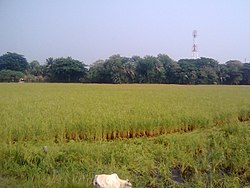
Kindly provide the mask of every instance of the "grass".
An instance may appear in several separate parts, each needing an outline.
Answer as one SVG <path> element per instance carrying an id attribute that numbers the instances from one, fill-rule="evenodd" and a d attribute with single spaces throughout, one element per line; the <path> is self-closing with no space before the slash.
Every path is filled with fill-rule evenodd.
<path id="1" fill-rule="evenodd" d="M 140 138 L 112 141 L 114 142 L 94 141 L 59 143 L 47 142 L 48 150 L 48 154 L 44 153 L 42 149 L 44 142 L 32 142 L 16 144 L 10 147 L 5 145 L 1 150 L 1 177 L 8 183 L 17 181 L 20 182 L 20 187 L 81 187 L 91 187 L 93 178 L 95 174 L 116 172 L 123 178 L 129 178 L 134 187 L 207 187 L 237 187 L 249 185 L 250 181 L 250 155 L 249 151 L 250 147 L 250 134 L 249 123 L 240 123 L 236 124 L 229 124 L 214 128 L 202 130 L 198 130 L 188 133 L 176 133 L 169 135 L 163 135 L 152 138 Z M 174 180 L 173 176 L 177 176 Z M 15 187 L 15 183 L 11 186 Z"/>
<path id="2" fill-rule="evenodd" d="M 16 187 L 17 183 L 21 187 L 91 187 L 94 174 L 117 172 L 121 178 L 129 178 L 135 187 L 234 187 L 246 186 L 250 185 L 250 142 L 249 138 L 250 132 L 249 126 L 250 108 L 250 87 L 244 86 L 191 86 L 169 85 L 121 85 L 47 84 L 0 84 L 0 158 L 0 180 L 3 187 Z M 42 147 L 48 145 L 48 154 L 44 153 Z M 123 139 L 129 137 L 134 139 Z"/>

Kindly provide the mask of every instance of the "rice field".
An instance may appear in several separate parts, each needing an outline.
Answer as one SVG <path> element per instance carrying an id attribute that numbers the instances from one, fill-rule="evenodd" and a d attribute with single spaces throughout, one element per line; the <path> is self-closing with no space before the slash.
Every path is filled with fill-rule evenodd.
<path id="1" fill-rule="evenodd" d="M 0 141 L 1 145 L 0 152 L 1 161 L 0 166 L 0 187 L 18 187 L 32 187 L 92 187 L 92 179 L 95 174 L 117 172 L 121 178 L 129 178 L 134 187 L 209 187 L 248 186 L 250 182 L 250 128 L 250 86 L 228 86 L 146 85 L 133 84 L 129 85 L 79 84 L 0 84 Z M 49 148 L 47 154 L 42 150 L 45 145 Z"/>

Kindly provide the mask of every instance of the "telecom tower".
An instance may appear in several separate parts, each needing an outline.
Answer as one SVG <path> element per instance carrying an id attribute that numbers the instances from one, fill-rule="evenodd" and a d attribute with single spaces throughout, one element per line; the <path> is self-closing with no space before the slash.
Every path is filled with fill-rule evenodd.
<path id="1" fill-rule="evenodd" d="M 192 34 L 193 36 L 193 40 L 192 53 L 192 57 L 193 59 L 197 59 L 198 57 L 197 42 L 196 37 L 197 39 L 197 32 L 195 29 Z"/>

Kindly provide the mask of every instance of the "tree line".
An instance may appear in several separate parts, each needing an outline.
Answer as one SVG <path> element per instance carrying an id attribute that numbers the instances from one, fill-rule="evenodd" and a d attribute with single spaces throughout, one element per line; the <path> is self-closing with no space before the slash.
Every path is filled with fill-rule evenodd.
<path id="1" fill-rule="evenodd" d="M 156 57 L 152 56 L 147 56 L 143 57 L 137 56 L 127 57 L 123 57 L 119 55 L 114 55 L 105 60 L 99 60 L 88 66 L 80 61 L 70 57 L 64 58 L 48 58 L 44 64 L 41 64 L 37 61 L 28 62 L 24 56 L 16 53 L 7 52 L 7 53 L 0 56 L 0 82 L 17 82 L 21 80 L 27 82 L 52 82 L 75 83 L 81 82 L 84 83 L 112 83 L 116 84 L 129 83 L 149 83 L 172 84 L 209 84 L 250 85 L 250 63 L 243 63 L 237 60 L 232 60 L 228 61 L 224 64 L 219 64 L 219 62 L 211 58 L 202 57 L 197 59 L 180 59 L 179 61 L 175 61 L 165 54 L 160 54 Z"/>

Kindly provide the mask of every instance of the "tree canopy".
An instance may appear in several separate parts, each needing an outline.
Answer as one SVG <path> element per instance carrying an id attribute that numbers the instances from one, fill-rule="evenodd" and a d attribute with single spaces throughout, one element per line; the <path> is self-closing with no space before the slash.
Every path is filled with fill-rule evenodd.
<path id="1" fill-rule="evenodd" d="M 86 65 L 81 62 L 70 57 L 64 58 L 63 57 L 55 59 L 51 57 L 47 59 L 45 63 L 41 65 L 38 61 L 35 60 L 28 63 L 24 56 L 14 53 L 8 52 L 0 57 L 0 81 L 17 81 L 20 76 L 26 81 L 45 82 L 77 82 L 100 83 L 111 83 L 115 84 L 128 83 L 151 83 L 174 84 L 226 84 L 231 85 L 246 84 L 250 84 L 250 63 L 243 63 L 237 60 L 232 60 L 228 61 L 224 64 L 219 64 L 219 62 L 211 58 L 202 57 L 197 59 L 180 59 L 179 61 L 175 61 L 165 54 L 160 54 L 156 57 L 148 55 L 144 57 L 137 56 L 127 57 L 123 57 L 118 54 L 110 56 L 107 60 L 99 60 L 90 65 L 88 70 Z"/>
<path id="2" fill-rule="evenodd" d="M 51 74 L 50 81 L 55 82 L 80 82 L 80 79 L 84 79 L 87 73 L 87 69 L 86 69 L 84 64 L 77 60 L 72 59 L 71 57 L 66 57 L 68 58 L 58 58 L 54 60 L 53 61 L 51 65 L 50 70 Z"/>
<path id="3" fill-rule="evenodd" d="M 19 71 L 5 70 L 1 70 L 0 73 L 0 82 L 17 82 L 22 78 L 24 77 L 24 73 L 23 73 Z"/>
<path id="4" fill-rule="evenodd" d="M 6 70 L 19 71 L 24 72 L 28 69 L 29 65 L 25 57 L 24 56 L 16 53 L 7 52 L 7 53 L 1 56 L 0 57 L 0 70 Z"/>

